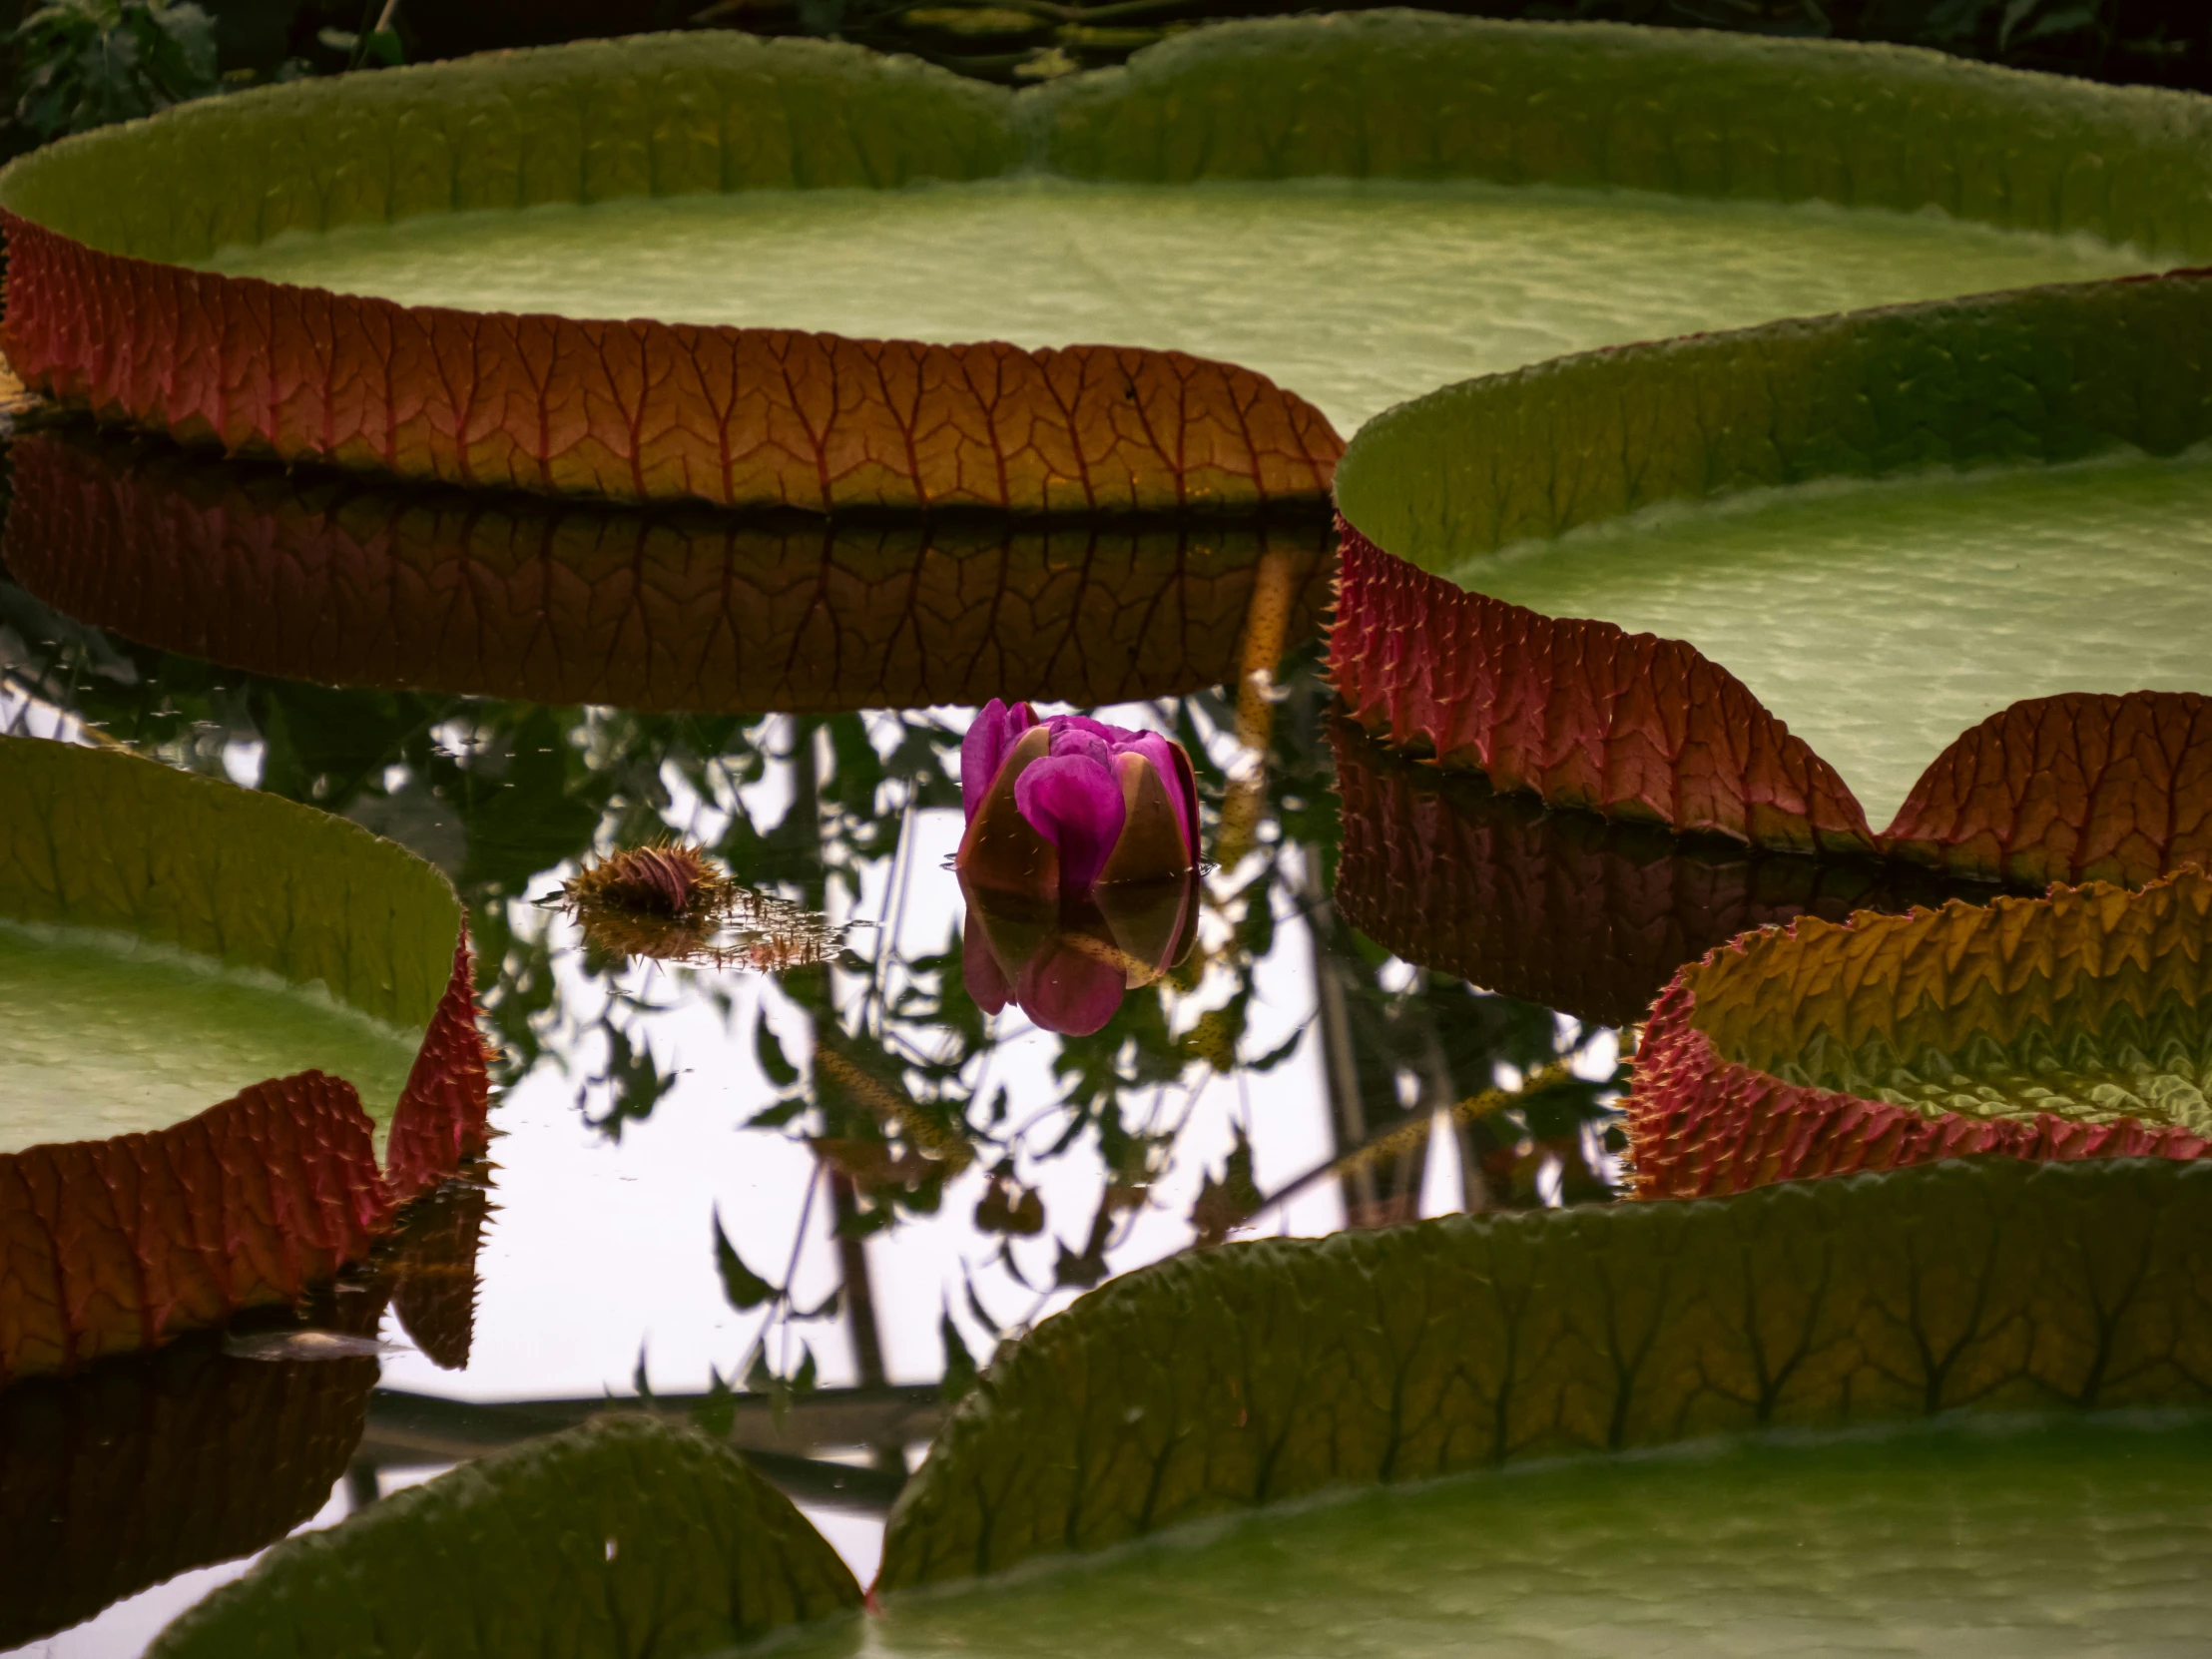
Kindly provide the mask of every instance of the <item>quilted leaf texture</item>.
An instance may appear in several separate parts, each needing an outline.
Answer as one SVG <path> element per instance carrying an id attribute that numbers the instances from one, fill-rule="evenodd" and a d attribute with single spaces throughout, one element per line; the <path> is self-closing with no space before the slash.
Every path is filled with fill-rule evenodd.
<path id="1" fill-rule="evenodd" d="M 1315 1240 L 1267 1240 L 1193 1252 L 1112 1282 L 1036 1328 L 961 1404 L 891 1516 L 879 1590 L 997 1571 L 1039 1554 L 1096 1549 L 1201 1516 L 1289 1499 L 1329 1486 L 1417 1479 L 1522 1458 L 1641 1446 L 1754 1427 L 1867 1423 L 1950 1410 L 2201 1403 L 2212 1383 L 2212 1167 L 2139 1161 L 2053 1167 L 1980 1159 L 1852 1180 L 1779 1186 L 1726 1203 L 1628 1205 L 1446 1220 Z"/>
<path id="2" fill-rule="evenodd" d="M 1649 1197 L 1740 1192 L 1775 1181 L 1893 1168 L 1970 1153 L 2050 1161 L 2148 1156 L 2192 1161 L 2212 1147 L 2212 878 L 2191 868 L 2131 892 L 2101 882 L 1897 917 L 1858 915 L 1840 926 L 1811 918 L 1750 934 L 1683 970 L 1658 1000 L 1638 1054 L 1627 1108 L 1637 1191 Z"/>
<path id="3" fill-rule="evenodd" d="M 119 1599 L 193 1568 L 251 1553 L 310 1518 L 325 1504 L 357 1445 L 378 1371 L 374 1360 L 279 1362 L 228 1358 L 206 1341 L 179 1345 L 156 1356 L 100 1366 L 71 1381 L 34 1383 L 0 1392 L 0 1644 L 12 1649 L 76 1623 Z"/>
<path id="4" fill-rule="evenodd" d="M 1628 635 L 1604 623 L 1552 619 L 1482 596 L 1435 572 L 1467 573 L 1504 546 L 1659 506 L 1829 478 L 2068 461 L 2126 445 L 2170 455 L 2212 436 L 2212 275 L 2194 272 L 1903 306 L 1595 352 L 1450 387 L 1378 416 L 1347 451 L 1335 489 L 1348 552 L 1331 647 L 1332 673 L 1363 725 L 1387 741 L 1562 804 L 1793 850 L 1877 844 L 1834 771 L 1784 730 L 1733 677 L 1682 642 Z M 1893 828 L 1903 854 L 1965 877 L 2025 881 L 2063 874 L 2145 877 L 2184 859 L 2204 836 L 2202 722 L 2194 701 L 2053 699 L 2000 714 L 1940 757 Z"/>
<path id="5" fill-rule="evenodd" d="M 643 1415 L 609 1414 L 573 1430 L 529 1442 L 406 1489 L 329 1529 L 284 1540 L 270 1550 L 246 1577 L 220 1588 L 172 1624 L 149 1650 L 149 1659 L 276 1659 L 309 1652 L 331 1659 L 400 1659 L 417 1655 L 592 1654 L 618 1659 L 670 1659 L 718 1652 L 768 1631 L 858 1607 L 861 1596 L 849 1570 L 801 1513 L 729 1448 L 690 1428 Z"/>
<path id="6" fill-rule="evenodd" d="M 338 1000 L 389 1024 L 420 1024 L 426 1033 L 391 1121 L 388 1171 L 377 1168 L 370 1122 L 351 1083 L 313 1071 L 258 1084 L 186 1120 L 149 1133 L 39 1145 L 0 1157 L 0 1382 L 60 1370 L 221 1322 L 242 1308 L 289 1300 L 365 1252 L 402 1202 L 484 1145 L 488 1089 L 461 907 L 441 875 L 408 853 L 326 814 L 125 755 L 30 739 L 0 739 L 0 915 L 21 923 L 112 931 L 301 985 L 319 982 Z"/>
<path id="7" fill-rule="evenodd" d="M 4 555 L 12 577 L 67 613 L 147 643 L 256 672 L 356 686 L 421 687 L 558 704 L 593 702 L 648 709 L 831 711 L 1029 698 L 1091 706 L 1192 690 L 1235 678 L 1239 635 L 1263 559 L 1290 561 L 1295 638 L 1313 632 L 1329 579 L 1330 519 L 1319 503 L 1274 522 L 1212 519 L 1026 524 L 960 518 L 887 524 L 742 519 L 702 508 L 638 510 L 372 487 L 341 476 L 188 459 L 167 446 L 48 431 L 18 441 Z"/>
<path id="8" fill-rule="evenodd" d="M 1343 721 L 1332 732 L 1344 831 L 1333 900 L 1346 920 L 1398 957 L 1503 994 L 1545 1004 L 1588 1023 L 1618 1026 L 1641 1022 L 1677 968 L 1747 930 L 1812 914 L 1835 921 L 1861 910 L 1894 911 L 1941 901 L 1944 885 L 1925 872 L 1872 860 L 1764 856 L 1716 839 L 1689 842 L 1657 830 L 1582 813 L 1550 811 L 1525 793 L 1497 794 L 1480 779 L 1407 763 Z"/>
<path id="9" fill-rule="evenodd" d="M 481 1155 L 488 1144 L 488 1050 L 477 1023 L 471 954 L 464 915 L 453 953 L 450 978 L 430 1021 L 391 1122 L 385 1149 L 385 1176 L 395 1201 L 406 1202 L 447 1175 L 465 1160 Z"/>
<path id="10" fill-rule="evenodd" d="M 2212 864 L 2212 701 L 2193 693 L 2136 692 L 2125 696 L 2081 694 L 2023 701 L 1989 718 L 1955 741 L 1924 774 L 1883 838 L 1892 854 L 1943 867 L 1981 871 L 2021 885 L 2104 880 L 2136 885 L 2186 864 Z"/>
<path id="11" fill-rule="evenodd" d="M 1627 633 L 1607 622 L 1556 619 L 1461 588 L 1384 552 L 1340 516 L 1342 564 L 1329 670 L 1354 719 L 1387 743 L 1433 756 L 1440 766 L 1482 771 L 1499 790 L 1528 790 L 1555 805 L 1792 850 L 1872 850 L 1865 817 L 1839 777 L 1729 674 L 1683 642 Z"/>
<path id="12" fill-rule="evenodd" d="M 1273 502 L 1322 499 L 1343 444 L 1318 410 L 1249 370 L 1173 352 L 1086 346 L 1031 351 L 1000 343 L 942 346 L 765 329 L 596 321 L 418 307 L 106 255 L 9 214 L 0 214 L 9 250 L 9 299 L 0 345 L 28 387 L 101 416 L 250 455 L 322 462 L 404 479 L 631 501 L 694 499 L 747 509 L 1105 513 L 1257 510 Z"/>
<path id="13" fill-rule="evenodd" d="M 152 1346 L 177 1330 L 218 1323 L 239 1309 L 289 1300 L 364 1252 L 390 1219 L 392 1205 L 378 1174 L 366 1117 L 350 1084 L 312 1072 L 256 1087 L 185 1122 L 154 1133 L 39 1146 L 0 1159 L 0 1381 L 73 1367 L 103 1355 Z"/>

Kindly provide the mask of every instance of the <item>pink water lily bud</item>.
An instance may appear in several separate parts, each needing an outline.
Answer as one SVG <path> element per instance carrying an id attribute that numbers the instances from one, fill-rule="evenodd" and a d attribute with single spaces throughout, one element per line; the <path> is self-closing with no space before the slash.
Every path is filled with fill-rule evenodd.
<path id="1" fill-rule="evenodd" d="M 1099 1030 L 1117 1011 L 1127 991 L 1154 982 L 1178 964 L 1194 943 L 1199 909 L 1197 876 L 1188 870 L 1179 879 L 1102 886 L 1089 895 L 1043 895 L 1004 891 L 961 880 L 968 905 L 962 937 L 963 978 L 970 995 L 988 1014 L 1016 1004 L 1039 1028 L 1081 1037 Z"/>
<path id="2" fill-rule="evenodd" d="M 962 744 L 961 781 L 967 826 L 956 861 L 964 879 L 978 885 L 1041 894 L 1086 893 L 1097 885 L 1170 879 L 1190 870 L 1197 861 L 1198 812 L 1195 776 L 1183 746 L 1157 733 L 1117 728 L 1077 714 L 1038 720 L 1025 702 L 1008 706 L 995 698 L 978 713 Z"/>

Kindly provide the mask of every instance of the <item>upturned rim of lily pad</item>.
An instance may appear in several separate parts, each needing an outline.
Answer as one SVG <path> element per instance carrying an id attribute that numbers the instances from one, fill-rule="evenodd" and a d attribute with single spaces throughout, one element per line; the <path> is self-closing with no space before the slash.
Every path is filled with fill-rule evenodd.
<path id="1" fill-rule="evenodd" d="M 1877 833 L 1841 777 L 1728 670 L 1685 642 L 1542 613 L 1477 593 L 1440 574 L 1506 546 L 1663 503 L 1713 501 L 1750 488 L 2075 460 L 2130 449 L 2167 457 L 2212 439 L 2212 271 L 2188 271 L 1875 309 L 1592 352 L 1450 386 L 1377 416 L 1350 445 L 1335 484 L 1344 553 L 1329 672 L 1357 721 L 1387 744 L 1563 805 L 1780 850 L 1898 856 L 1964 877 L 2031 886 L 2099 878 L 2134 883 L 2212 856 L 2212 700 L 2193 693 L 2068 694 L 2016 702 L 1961 735 L 1931 764 L 1888 829 Z"/>
<path id="2" fill-rule="evenodd" d="M 0 1156 L 0 1208 L 37 1223 L 0 1238 L 0 1381 L 75 1368 L 102 1355 L 156 1346 L 177 1332 L 219 1324 L 243 1308 L 287 1300 L 364 1255 L 405 1204 L 486 1146 L 487 1050 L 477 1027 L 466 913 L 445 876 L 407 850 L 314 808 L 186 773 L 136 755 L 34 738 L 0 738 L 0 913 L 27 925 L 116 932 L 301 986 L 320 985 L 340 1004 L 423 1032 L 378 1164 L 371 1120 L 351 1082 L 315 1070 L 263 1082 L 161 1130 L 37 1146 Z"/>
<path id="3" fill-rule="evenodd" d="M 2200 1049 L 2212 1060 L 2212 877 L 2193 865 L 2131 890 L 2100 882 L 1889 916 L 1859 912 L 1840 924 L 1810 917 L 1746 934 L 1680 970 L 1657 1000 L 1637 1051 L 1626 1109 L 1636 1190 L 1641 1197 L 1696 1197 L 1741 1192 L 1776 1182 L 1901 1168 L 1950 1157 L 1985 1155 L 2044 1162 L 2146 1157 L 2193 1162 L 2212 1152 L 2212 1110 L 2202 1098 L 2211 1070 L 2190 1081 L 2175 1070 Z"/>
<path id="4" fill-rule="evenodd" d="M 482 487 L 834 511 L 975 506 L 1017 512 L 1254 508 L 1324 495 L 1341 442 L 1312 407 L 1245 370 L 1159 351 L 916 347 L 771 329 L 686 328 L 412 307 L 188 269 L 227 244 L 410 215 L 749 188 L 871 188 L 1042 171 L 1076 179 L 1463 178 L 1949 213 L 1968 220 L 2212 257 L 2201 100 L 1993 69 L 1917 50 L 1591 24 L 1526 24 L 1382 11 L 1210 25 L 1138 53 L 1128 64 L 1013 93 L 841 44 L 695 33 L 600 41 L 257 89 L 60 141 L 0 172 L 11 288 L 0 343 L 27 386 L 110 418 L 245 452 Z"/>

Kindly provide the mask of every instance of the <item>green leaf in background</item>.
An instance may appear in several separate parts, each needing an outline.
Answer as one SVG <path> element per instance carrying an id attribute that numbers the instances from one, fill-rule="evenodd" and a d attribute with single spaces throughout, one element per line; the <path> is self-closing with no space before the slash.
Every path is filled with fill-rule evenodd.
<path id="1" fill-rule="evenodd" d="M 792 1504 L 731 1451 L 691 1428 L 644 1416 L 612 1414 L 405 1489 L 325 1531 L 305 1533 L 274 1546 L 244 1578 L 220 1588 L 173 1623 L 149 1650 L 148 1659 L 508 1659 L 517 1654 L 577 1654 L 599 1659 L 676 1659 L 715 1652 L 773 1629 L 857 1607 L 862 1596 L 848 1568 Z"/>
<path id="2" fill-rule="evenodd" d="M 956 1402 L 972 1389 L 978 1380 L 979 1370 L 946 1306 L 940 1317 L 940 1338 L 943 1349 L 943 1370 L 940 1387 L 941 1397 L 948 1403 Z M 970 1305 L 974 1305 L 972 1281 L 969 1290 Z"/>
<path id="3" fill-rule="evenodd" d="M 1191 1253 L 1116 1281 L 1038 1327 L 959 1407 L 891 1516 L 878 1588 L 891 1589 L 997 1571 L 1034 1555 L 1098 1548 L 1205 1515 L 1276 1502 L 1335 1485 L 1415 1480 L 1515 1459 L 1642 1446 L 1773 1425 L 1839 1426 L 1967 1409 L 2203 1404 L 2212 1391 L 2212 1166 L 2126 1161 L 2040 1167 L 1996 1160 L 1773 1187 L 1724 1203 L 1626 1205 L 1452 1219 L 1312 1241 L 1270 1240 Z"/>
<path id="4" fill-rule="evenodd" d="M 754 1043 L 757 1061 L 772 1084 L 779 1089 L 788 1088 L 799 1082 L 801 1073 L 786 1055 L 780 1038 L 767 1022 L 764 1009 L 756 1012 Z"/>
<path id="5" fill-rule="evenodd" d="M 198 5 L 167 0 L 55 0 L 30 14 L 14 37 L 27 71 L 16 118 L 42 141 L 142 116 L 215 93 L 219 88 L 213 19 Z"/>
<path id="6" fill-rule="evenodd" d="M 747 1312 L 783 1295 L 776 1287 L 750 1270 L 730 1242 L 720 1221 L 718 1207 L 714 1214 L 715 1251 L 718 1270 L 726 1298 L 732 1308 L 740 1312 Z"/>

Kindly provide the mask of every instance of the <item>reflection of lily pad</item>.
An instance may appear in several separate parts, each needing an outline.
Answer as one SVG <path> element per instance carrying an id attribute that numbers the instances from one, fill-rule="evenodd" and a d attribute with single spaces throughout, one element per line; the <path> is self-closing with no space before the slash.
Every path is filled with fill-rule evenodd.
<path id="1" fill-rule="evenodd" d="M 1292 1654 L 1374 1659 L 1491 1652 L 1596 1659 L 1648 1653 L 1771 1659 L 1776 1653 L 2173 1653 L 2197 1643 L 2212 1605 L 2200 1562 L 2212 1541 L 2212 1433 L 2201 1423 L 2160 1427 L 2093 1419 L 2011 1432 L 1919 1429 L 1825 1444 L 1781 1439 L 1633 1459 L 1584 1459 L 1379 1494 L 1167 1539 L 1074 1569 L 953 1594 L 890 1598 L 868 1650 L 885 1657 L 956 1652 L 974 1659 L 1067 1659 L 1154 1653 L 1204 1653 L 1211 1659 L 1275 1659 Z"/>
<path id="2" fill-rule="evenodd" d="M 393 490 L 256 466 L 197 463 L 165 447 L 49 432 L 17 443 L 5 552 L 9 573 L 50 604 L 133 639 L 257 672 L 354 686 L 404 687 L 649 709 L 826 711 L 1026 696 L 1094 705 L 1187 691 L 1235 677 L 1240 631 L 1263 560 L 1290 561 L 1296 639 L 1313 630 L 1327 579 L 1327 510 L 1278 524 L 1160 523 L 1029 526 L 954 521 L 900 526 L 739 521 L 702 508 L 653 512 Z"/>
<path id="3" fill-rule="evenodd" d="M 69 1382 L 39 1381 L 0 1392 L 0 1647 L 11 1648 L 84 1619 L 115 1600 L 191 1568 L 249 1553 L 310 1518 L 325 1504 L 360 1438 L 367 1398 L 379 1375 L 372 1360 L 290 1363 L 228 1358 L 204 1339 L 153 1356 L 105 1365 Z"/>
<path id="4" fill-rule="evenodd" d="M 1329 1485 L 1407 1480 L 1523 1457 L 1647 1445 L 1746 1427 L 1866 1423 L 1951 1409 L 2204 1402 L 2212 1363 L 2212 1167 L 2140 1161 L 2042 1167 L 1991 1159 L 1853 1180 L 1776 1186 L 1721 1205 L 1641 1205 L 1444 1221 L 1316 1241 L 1268 1241 L 1194 1253 L 1119 1280 L 1038 1327 L 960 1407 L 891 1518 L 880 1585 L 895 1588 L 997 1570 L 1038 1554 L 1097 1548 L 1189 1519 L 1294 1497 Z"/>
<path id="5" fill-rule="evenodd" d="M 9 1149 L 0 1160 L 0 1378 L 65 1367 L 221 1319 L 244 1306 L 283 1300 L 362 1253 L 402 1200 L 482 1143 L 486 1089 L 462 913 L 450 888 L 431 867 L 339 819 L 122 755 L 18 738 L 0 744 L 0 969 L 30 1006 L 0 1034 Z M 377 1090 L 371 1109 L 390 1125 L 385 1166 L 379 1170 L 359 1089 Z M 129 1008 L 135 1030 L 117 1030 L 116 1006 Z"/>
<path id="6" fill-rule="evenodd" d="M 861 1593 L 843 1562 L 792 1505 L 731 1450 L 694 1431 L 640 1416 L 613 1414 L 413 1486 L 328 1530 L 295 1537 L 273 1548 L 244 1579 L 222 1587 L 172 1625 L 150 1650 L 150 1659 L 237 1659 L 313 1653 L 320 1659 L 392 1659 L 421 1654 L 588 1653 L 626 1659 L 677 1659 L 721 1651 L 741 1639 L 858 1606 Z"/>
<path id="7" fill-rule="evenodd" d="M 1171 337 L 1244 355 L 1287 249 L 1370 281 L 1340 327 L 1312 310 L 1285 320 L 1286 335 L 1332 343 L 1339 382 L 1384 360 L 1423 377 L 1348 386 L 1339 407 L 1356 415 L 1469 361 L 1487 313 L 1516 312 L 1520 355 L 1814 304 L 1860 303 L 2174 259 L 2210 245 L 2198 111 L 2185 99 L 2038 80 L 1908 53 L 1619 29 L 1551 29 L 1386 13 L 1194 30 L 1112 70 L 1014 93 L 821 43 L 658 36 L 259 90 L 72 139 L 14 165 L 0 191 L 11 248 L 6 349 L 29 384 L 133 421 L 240 448 L 474 485 L 806 507 L 1236 507 L 1320 493 L 1338 444 L 1314 408 L 1252 374 L 1178 354 L 870 344 L 840 335 L 419 307 L 184 268 L 308 235 L 377 242 L 369 227 L 456 213 L 528 237 L 624 247 L 632 264 L 699 270 L 688 292 L 742 288 L 731 259 L 638 256 L 637 219 L 713 224 L 705 198 L 802 190 L 886 192 L 931 179 L 954 188 L 897 210 L 952 213 L 950 263 L 863 249 L 835 226 L 836 259 L 786 257 L 808 303 L 859 291 L 863 307 L 813 316 L 866 335 L 927 332 L 888 292 L 902 265 L 922 270 L 923 309 L 964 293 L 999 317 L 1007 262 L 956 222 L 984 182 L 1030 173 L 1084 182 L 1106 234 L 1024 309 L 1059 339 Z M 1426 235 L 1310 234 L 1232 235 L 1234 190 L 1181 227 L 1209 245 L 1198 286 L 1248 297 L 1214 337 L 1172 283 L 1150 305 L 1130 302 L 1134 277 L 1185 264 L 1114 215 L 1167 224 L 1126 187 L 1346 179 L 1547 186 L 1585 193 L 1559 215 L 1605 221 L 1597 236 L 1537 235 L 1510 261 L 1476 259 L 1492 288 L 1439 343 L 1433 259 L 1467 268 Z M 1856 241 L 1864 287 L 1776 272 L 1745 249 Z M 1584 269 L 1590 242 L 1647 250 L 1646 280 Z M 1999 243 L 1980 228 L 2137 246 L 2140 256 Z M 1387 299 L 1382 250 L 1393 242 L 1430 286 Z M 1819 226 L 1783 206 L 1816 199 L 1888 215 Z M 1728 201 L 1710 212 L 1590 197 L 1602 190 Z M 1757 202 L 1787 219 L 1786 235 L 1756 235 Z M 1657 307 L 1587 296 L 1670 289 Z M 1899 224 L 1930 208 L 1975 225 Z M 1303 214 L 1331 192 L 1275 192 Z M 1687 272 L 1699 276 L 1695 306 L 1672 301 Z M 972 338 L 975 311 L 939 325 Z"/>
<path id="8" fill-rule="evenodd" d="M 1757 853 L 1718 839 L 1685 841 L 1651 826 L 1619 823 L 1586 813 L 1549 811 L 1526 794 L 1497 794 L 1477 776 L 1443 774 L 1391 756 L 1345 722 L 1332 735 L 1345 836 L 1333 896 L 1346 920 L 1401 958 L 1601 1025 L 1640 1023 L 1674 971 L 1747 930 L 1811 915 L 1838 922 L 1857 911 L 1893 912 L 1938 902 L 1955 887 L 1910 865 Z"/>
<path id="9" fill-rule="evenodd" d="M 2212 1150 L 2212 878 L 2190 869 L 2131 894 L 2100 884 L 1899 917 L 1858 916 L 1842 927 L 1814 920 L 1751 935 L 1683 970 L 1655 1006 L 1627 1105 L 1638 1188 L 1650 1196 L 1740 1191 L 1769 1181 L 1894 1167 L 1974 1152 L 2047 1160 L 2152 1155 L 2193 1160 Z"/>
<path id="10" fill-rule="evenodd" d="M 1373 422 L 1346 457 L 1337 497 L 1352 526 L 1331 661 L 1360 722 L 1386 739 L 1561 803 L 1787 848 L 1889 849 L 1973 876 L 2145 878 L 2212 850 L 2205 760 L 2182 758 L 2199 725 L 2200 654 L 2186 596 L 2203 466 L 2116 458 L 2129 449 L 2170 457 L 2212 437 L 2212 399 L 2199 361 L 2212 330 L 2212 279 L 2190 276 L 2034 290 L 1604 352 L 1446 389 Z M 1615 579 L 1631 590 L 1702 596 L 1665 616 L 1739 639 L 1844 750 L 1818 756 L 1729 671 L 1684 642 L 1568 617 L 1602 612 Z M 1670 538 L 1762 538 L 1791 515 L 1819 517 L 1830 542 L 1761 563 L 1754 583 L 1736 554 L 1669 557 Z M 1898 757 L 1919 746 L 1930 777 L 1886 836 L 1876 836 L 1832 762 L 1847 762 L 1896 794 Z M 1935 533 L 1961 504 L 1976 517 L 2027 513 L 2043 543 L 2004 555 Z M 1995 711 L 2023 693 L 2062 689 L 2014 718 L 2016 743 L 1977 733 L 1939 760 L 1925 723 Z M 2160 686 L 2134 715 L 2079 691 Z M 2125 641 L 2112 637 L 2098 594 L 2150 595 L 2125 609 Z M 2050 599 L 2037 626 L 2011 631 L 2038 588 Z M 1914 531 L 1865 551 L 1886 518 Z M 1521 583 L 1543 611 L 1491 596 Z M 2104 464 L 2060 474 L 2051 465 L 2092 458 Z M 2040 468 L 1976 480 L 1976 468 Z"/>

